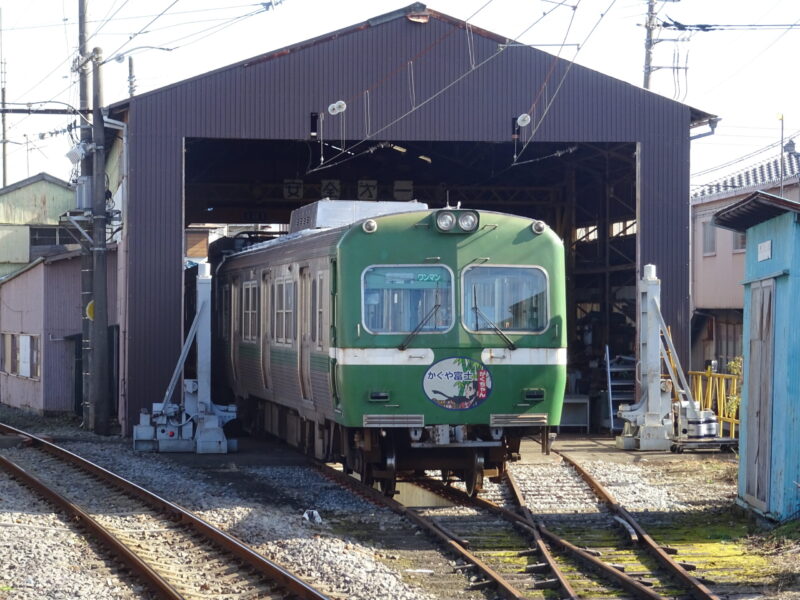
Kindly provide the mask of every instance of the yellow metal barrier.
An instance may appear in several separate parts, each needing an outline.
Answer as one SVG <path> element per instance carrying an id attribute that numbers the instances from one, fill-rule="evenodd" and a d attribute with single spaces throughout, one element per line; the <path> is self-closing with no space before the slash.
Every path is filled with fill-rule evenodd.
<path id="1" fill-rule="evenodd" d="M 702 410 L 714 410 L 721 428 L 719 435 L 723 437 L 737 437 L 737 429 L 740 423 L 739 416 L 739 377 L 735 375 L 714 373 L 709 369 L 703 372 L 693 371 L 687 372 L 691 379 L 690 383 L 694 399 L 700 403 Z"/>

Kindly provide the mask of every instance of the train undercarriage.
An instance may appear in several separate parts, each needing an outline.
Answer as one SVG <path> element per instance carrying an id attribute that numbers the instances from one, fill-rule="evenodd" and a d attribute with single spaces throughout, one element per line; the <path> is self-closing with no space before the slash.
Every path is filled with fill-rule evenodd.
<path id="1" fill-rule="evenodd" d="M 531 433 L 530 428 L 491 429 L 487 426 L 457 426 L 441 425 L 422 428 L 348 428 L 327 419 L 322 422 L 303 417 L 293 409 L 268 401 L 251 399 L 240 404 L 240 412 L 249 434 L 256 436 L 266 434 L 273 435 L 319 460 L 342 463 L 346 472 L 358 474 L 362 481 L 371 485 L 378 484 L 383 493 L 390 496 L 395 495 L 397 481 L 423 475 L 430 471 L 438 471 L 444 482 L 463 481 L 468 493 L 474 496 L 483 486 L 484 478 L 501 478 L 508 462 L 518 459 L 520 443 L 523 436 Z"/>

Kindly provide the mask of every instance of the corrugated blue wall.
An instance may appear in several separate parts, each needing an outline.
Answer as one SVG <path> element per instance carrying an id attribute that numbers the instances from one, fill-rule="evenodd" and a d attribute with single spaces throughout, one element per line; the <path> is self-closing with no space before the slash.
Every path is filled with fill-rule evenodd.
<path id="1" fill-rule="evenodd" d="M 797 299 L 800 295 L 800 225 L 795 213 L 789 212 L 748 229 L 745 272 L 745 282 L 775 278 L 775 296 L 773 324 L 772 412 L 772 431 L 769 437 L 770 449 L 770 473 L 766 514 L 780 521 L 796 516 L 800 508 L 800 489 L 795 482 L 800 482 L 800 366 L 800 342 L 795 325 L 797 316 Z M 756 403 L 748 394 L 748 377 L 751 358 L 749 344 L 750 327 L 753 316 L 751 310 L 750 285 L 746 283 L 744 314 L 744 381 L 741 404 L 742 426 L 740 444 L 739 500 L 745 502 L 745 484 L 750 466 L 747 459 L 753 449 L 749 448 L 746 432 L 748 419 L 754 418 L 753 407 Z M 758 261 L 758 244 L 771 242 L 771 258 Z"/>

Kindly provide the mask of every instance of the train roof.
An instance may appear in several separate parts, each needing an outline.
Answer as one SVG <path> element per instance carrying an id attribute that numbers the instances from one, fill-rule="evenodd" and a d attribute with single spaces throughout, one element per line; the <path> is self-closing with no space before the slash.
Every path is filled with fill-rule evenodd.
<path id="1" fill-rule="evenodd" d="M 369 218 L 406 212 L 415 212 L 429 209 L 428 205 L 415 200 L 409 201 L 372 201 L 350 200 L 334 200 L 326 198 L 296 209 L 291 212 L 289 233 L 297 232 L 308 229 L 334 228 L 352 224 Z"/>

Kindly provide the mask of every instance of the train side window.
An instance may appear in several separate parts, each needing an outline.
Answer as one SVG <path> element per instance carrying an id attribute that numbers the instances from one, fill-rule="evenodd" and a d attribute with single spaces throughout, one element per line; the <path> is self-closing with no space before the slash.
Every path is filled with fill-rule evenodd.
<path id="1" fill-rule="evenodd" d="M 324 342 L 324 319 L 326 303 L 324 293 L 323 295 L 324 285 L 324 277 L 322 273 L 319 273 L 318 278 L 318 285 L 317 285 L 319 301 L 317 307 L 317 338 L 318 348 L 322 349 Z"/>
<path id="2" fill-rule="evenodd" d="M 241 315 L 242 319 L 241 323 L 242 339 L 246 342 L 257 342 L 259 333 L 258 310 L 259 306 L 258 289 L 258 283 L 254 280 L 243 282 L 242 291 L 242 311 Z"/>
<path id="3" fill-rule="evenodd" d="M 289 314 L 289 318 L 291 323 L 291 335 L 287 335 L 288 341 L 296 339 L 297 331 L 297 311 L 293 309 L 297 306 L 298 290 L 298 286 L 297 282 L 292 282 L 291 287 L 292 292 L 291 303 L 291 310 Z"/>
<path id="4" fill-rule="evenodd" d="M 276 300 L 274 304 L 275 308 L 275 338 L 276 342 L 285 342 L 285 314 L 284 303 L 285 299 L 284 294 L 284 288 L 285 286 L 283 282 L 279 282 L 276 286 Z"/>
<path id="5" fill-rule="evenodd" d="M 275 324 L 274 331 L 274 338 L 276 343 L 285 344 L 291 344 L 295 338 L 296 330 L 296 320 L 297 316 L 295 311 L 297 292 L 297 283 L 290 280 L 278 281 L 275 287 L 275 296 L 273 316 Z"/>
<path id="6" fill-rule="evenodd" d="M 270 287 L 270 303 L 271 311 L 270 316 L 271 325 L 270 327 L 271 337 L 274 341 L 276 338 L 276 310 L 275 312 L 276 304 L 276 286 L 273 282 Z"/>
<path id="7" fill-rule="evenodd" d="M 312 280 L 311 285 L 310 321 L 310 336 L 312 341 L 316 341 L 317 337 L 316 316 L 317 318 L 317 284 L 316 280 Z"/>

